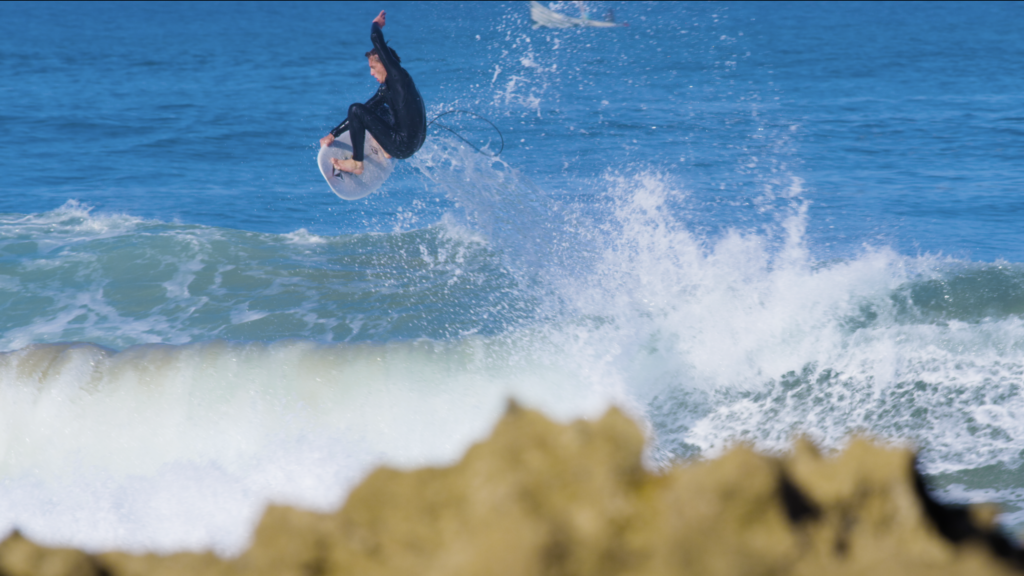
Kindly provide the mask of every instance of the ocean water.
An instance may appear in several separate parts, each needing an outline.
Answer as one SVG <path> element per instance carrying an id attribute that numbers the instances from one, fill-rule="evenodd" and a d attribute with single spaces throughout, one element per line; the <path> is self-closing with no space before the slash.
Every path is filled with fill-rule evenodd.
<path id="1" fill-rule="evenodd" d="M 1024 5 L 1007 3 L 588 4 L 592 15 L 613 11 L 628 28 L 532 30 L 527 4 L 385 4 L 0 3 L 0 524 L 43 542 L 99 550 L 240 552 L 269 501 L 329 510 L 377 464 L 405 467 L 449 464 L 489 431 L 511 398 L 561 420 L 596 416 L 613 404 L 627 409 L 650 433 L 650 465 L 713 456 L 738 440 L 781 451 L 800 433 L 832 450 L 856 432 L 916 447 L 933 488 L 950 501 L 998 501 L 1007 532 L 1024 529 L 1024 61 Z M 347 203 L 332 194 L 316 168 L 317 140 L 376 88 L 364 61 L 370 21 L 381 8 L 389 11 L 385 34 L 418 84 L 431 117 L 450 110 L 470 110 L 498 126 L 461 112 L 445 118 L 466 141 L 434 127 L 424 147 L 369 198 Z M 579 8 L 567 2 L 550 5 L 572 16 Z"/>

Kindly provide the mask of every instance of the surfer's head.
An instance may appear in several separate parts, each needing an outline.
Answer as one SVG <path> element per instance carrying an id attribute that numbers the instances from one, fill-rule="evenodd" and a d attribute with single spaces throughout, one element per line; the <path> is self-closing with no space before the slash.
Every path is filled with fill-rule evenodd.
<path id="1" fill-rule="evenodd" d="M 384 83 L 387 74 L 386 70 L 382 64 L 380 58 L 377 48 L 375 47 L 364 55 L 368 58 L 369 68 L 370 66 L 371 74 L 379 83 Z M 396 62 L 400 63 L 400 58 L 394 50 L 388 46 L 387 48 L 390 52 L 390 54 Z"/>
<path id="2" fill-rule="evenodd" d="M 384 83 L 387 75 L 387 71 L 382 64 L 379 58 L 375 57 L 369 57 L 368 60 L 371 75 L 380 83 Z"/>

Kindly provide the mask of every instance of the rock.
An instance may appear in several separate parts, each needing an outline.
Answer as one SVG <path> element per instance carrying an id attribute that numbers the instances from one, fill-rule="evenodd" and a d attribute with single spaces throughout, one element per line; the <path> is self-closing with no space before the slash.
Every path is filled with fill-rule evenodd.
<path id="1" fill-rule="evenodd" d="M 42 547 L 30 542 L 15 530 L 0 546 L 0 573 L 4 576 L 98 576 L 99 572 L 93 559 L 78 550 Z"/>
<path id="2" fill-rule="evenodd" d="M 712 461 L 680 464 L 660 473 L 642 467 L 643 435 L 632 421 L 614 408 L 598 421 L 557 425 L 536 412 L 512 407 L 488 440 L 471 448 L 461 462 L 451 467 L 402 472 L 383 467 L 367 477 L 337 513 L 323 514 L 270 506 L 256 530 L 251 548 L 237 559 L 225 560 L 210 554 L 179 554 L 162 557 L 111 553 L 89 556 L 75 551 L 40 548 L 16 534 L 0 545 L 0 573 L 6 576 L 91 574 L 132 575 L 194 574 L 227 575 L 507 575 L 791 575 L 854 574 L 871 576 L 930 574 L 1008 575 L 1021 573 L 1021 552 L 994 531 L 994 509 L 944 507 L 928 497 L 909 450 L 886 448 L 858 438 L 836 457 L 823 458 L 808 441 L 798 441 L 792 454 L 782 458 L 760 455 L 743 445 Z"/>

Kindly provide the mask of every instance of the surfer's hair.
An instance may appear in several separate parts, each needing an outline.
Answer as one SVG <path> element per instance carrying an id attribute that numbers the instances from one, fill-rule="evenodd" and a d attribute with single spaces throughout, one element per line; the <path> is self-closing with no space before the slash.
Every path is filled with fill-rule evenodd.
<path id="1" fill-rule="evenodd" d="M 380 60 L 380 54 L 375 46 L 374 48 L 367 52 L 365 55 L 368 59 L 372 57 Z M 394 49 L 389 46 L 386 46 L 392 56 L 396 62 L 400 64 L 401 60 L 397 53 Z"/>

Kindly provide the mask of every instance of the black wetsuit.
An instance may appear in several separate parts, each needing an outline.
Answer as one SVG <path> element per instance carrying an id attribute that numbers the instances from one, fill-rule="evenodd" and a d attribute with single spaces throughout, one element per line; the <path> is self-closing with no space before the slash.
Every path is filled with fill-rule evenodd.
<path id="1" fill-rule="evenodd" d="M 385 80 L 373 97 L 364 104 L 356 103 L 349 107 L 347 119 L 330 132 L 337 138 L 346 130 L 350 130 L 353 149 L 353 160 L 363 161 L 365 132 L 369 131 L 384 150 L 393 157 L 403 159 L 412 156 L 424 143 L 427 130 L 425 107 L 422 98 L 409 74 L 394 57 L 385 43 L 380 26 L 375 21 L 371 27 L 371 40 L 387 73 Z"/>

